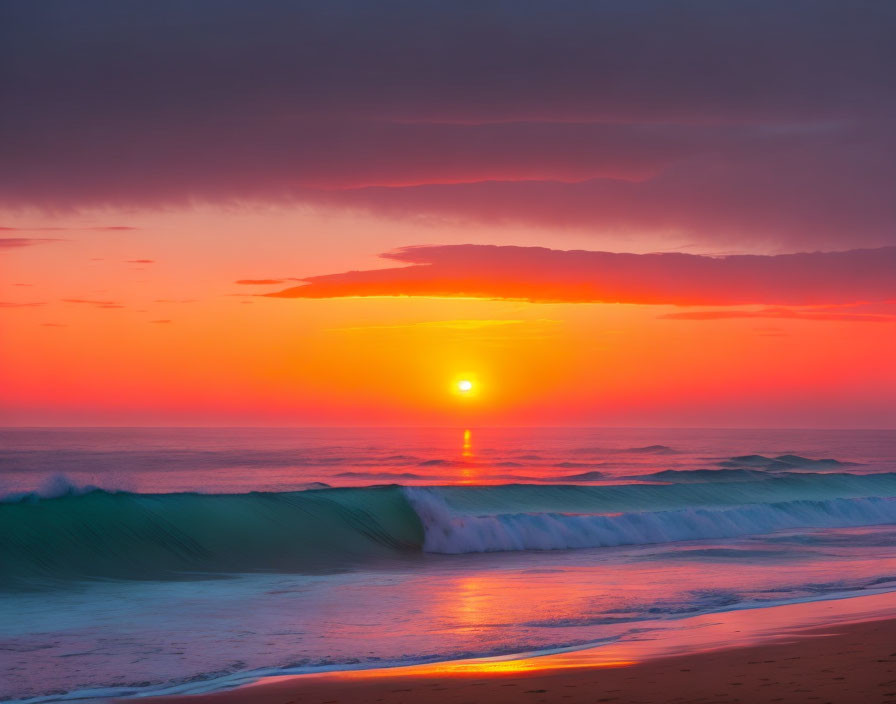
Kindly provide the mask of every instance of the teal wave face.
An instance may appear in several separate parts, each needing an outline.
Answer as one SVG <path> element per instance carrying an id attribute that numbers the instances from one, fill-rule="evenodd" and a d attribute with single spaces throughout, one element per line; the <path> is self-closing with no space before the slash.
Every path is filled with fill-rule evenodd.
<path id="1" fill-rule="evenodd" d="M 791 474 L 752 481 L 585 486 L 524 484 L 484 486 L 334 488 L 276 493 L 218 494 L 141 494 L 95 490 L 41 499 L 32 496 L 0 505 L 0 588 L 76 579 L 175 579 L 261 571 L 316 573 L 349 569 L 374 561 L 420 553 L 518 549 L 550 549 L 685 540 L 769 532 L 786 528 L 865 525 L 896 521 L 892 502 L 842 503 L 842 500 L 883 499 L 896 496 L 896 475 Z M 724 526 L 742 514 L 717 510 L 744 506 L 745 528 L 734 530 Z M 705 517 L 691 520 L 689 512 L 704 511 L 720 526 L 700 533 Z M 810 512 L 792 503 L 823 502 Z M 481 536 L 491 532 L 507 538 L 490 542 Z M 635 529 L 652 521 L 659 526 L 648 531 Z M 756 507 L 777 507 L 756 513 Z"/>
<path id="2" fill-rule="evenodd" d="M 0 585 L 10 586 L 43 580 L 90 578 L 140 579 L 174 578 L 189 574 L 260 571 L 311 572 L 338 570 L 361 561 L 422 549 L 423 529 L 417 516 L 397 486 L 374 489 L 338 489 L 314 491 L 228 495 L 178 494 L 149 495 L 95 490 L 84 494 L 0 504 Z"/>

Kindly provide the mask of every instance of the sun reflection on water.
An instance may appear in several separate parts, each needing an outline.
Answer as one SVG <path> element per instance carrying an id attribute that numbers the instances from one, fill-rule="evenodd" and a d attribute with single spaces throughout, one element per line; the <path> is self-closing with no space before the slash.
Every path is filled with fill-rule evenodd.
<path id="1" fill-rule="evenodd" d="M 464 463 L 460 470 L 460 483 L 475 483 L 479 477 L 478 469 L 474 463 L 475 456 L 473 451 L 472 442 L 472 434 L 470 429 L 465 429 L 462 436 L 461 457 Z"/>
<path id="2" fill-rule="evenodd" d="M 469 458 L 473 457 L 472 447 L 472 443 L 471 441 L 472 437 L 470 429 L 464 429 L 463 435 L 462 456 L 465 458 Z"/>

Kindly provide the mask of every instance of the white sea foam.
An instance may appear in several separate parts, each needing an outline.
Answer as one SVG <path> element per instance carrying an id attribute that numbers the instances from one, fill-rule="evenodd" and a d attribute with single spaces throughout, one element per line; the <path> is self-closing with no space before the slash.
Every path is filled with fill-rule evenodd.
<path id="1" fill-rule="evenodd" d="M 35 489 L 30 491 L 11 491 L 7 492 L 0 489 L 0 502 L 16 502 L 26 498 L 57 498 L 62 496 L 83 494 L 97 489 L 98 487 L 91 485 L 80 484 L 72 480 L 64 474 L 58 473 L 44 477 Z"/>
<path id="2" fill-rule="evenodd" d="M 724 508 L 692 508 L 676 510 L 611 514 L 519 513 L 478 516 L 457 514 L 430 488 L 407 488 L 403 491 L 421 519 L 425 531 L 424 552 L 449 554 L 517 550 L 548 550 L 662 543 L 693 540 L 730 538 L 800 528 L 839 528 L 896 523 L 896 499 L 878 497 L 823 500 L 802 500 L 765 504 L 753 504 Z"/>

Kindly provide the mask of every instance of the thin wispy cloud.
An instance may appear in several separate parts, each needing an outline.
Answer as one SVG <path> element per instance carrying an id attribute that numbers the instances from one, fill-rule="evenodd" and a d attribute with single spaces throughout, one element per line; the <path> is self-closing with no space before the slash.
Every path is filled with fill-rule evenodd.
<path id="1" fill-rule="evenodd" d="M 241 279 L 233 282 L 240 285 L 271 285 L 282 284 L 289 279 Z"/>
<path id="2" fill-rule="evenodd" d="M 66 303 L 78 304 L 94 306 L 94 307 L 108 309 L 113 309 L 124 308 L 124 306 L 116 301 L 106 300 L 84 299 L 72 298 L 70 299 L 61 299 Z"/>
<path id="3" fill-rule="evenodd" d="M 134 231 L 140 228 L 129 226 L 99 226 L 77 227 L 45 226 L 24 227 L 22 226 L 16 227 L 0 226 L 0 232 L 4 231 L 25 232 L 45 232 L 68 231 Z"/>
<path id="4" fill-rule="evenodd" d="M 65 241 L 65 240 L 57 238 L 23 238 L 17 237 L 15 238 L 0 238 L 0 250 L 7 249 L 15 249 L 34 246 L 47 243 Z"/>
<path id="5" fill-rule="evenodd" d="M 896 322 L 896 312 L 889 314 L 880 313 L 842 312 L 827 310 L 818 310 L 799 308 L 767 308 L 758 310 L 713 310 L 693 311 L 670 313 L 658 316 L 660 319 L 673 320 L 708 321 L 743 319 L 773 319 L 819 321 L 864 322 L 883 323 L 889 323 Z"/>

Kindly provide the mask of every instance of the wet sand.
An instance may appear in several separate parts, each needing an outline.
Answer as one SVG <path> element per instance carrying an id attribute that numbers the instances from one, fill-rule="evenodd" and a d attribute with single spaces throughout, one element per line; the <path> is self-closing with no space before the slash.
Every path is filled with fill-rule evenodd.
<path id="1" fill-rule="evenodd" d="M 442 671 L 436 666 L 280 678 L 230 691 L 191 696 L 142 699 L 149 704 L 312 704 L 408 704 L 422 702 L 437 704 L 505 704 L 557 702 L 567 704 L 718 704 L 731 701 L 752 704 L 804 702 L 840 704 L 896 704 L 896 618 L 810 630 L 762 644 L 650 660 L 633 664 L 623 663 L 586 667 L 550 667 L 550 658 L 503 662 L 493 671 Z M 548 669 L 537 669 L 540 659 Z"/>

